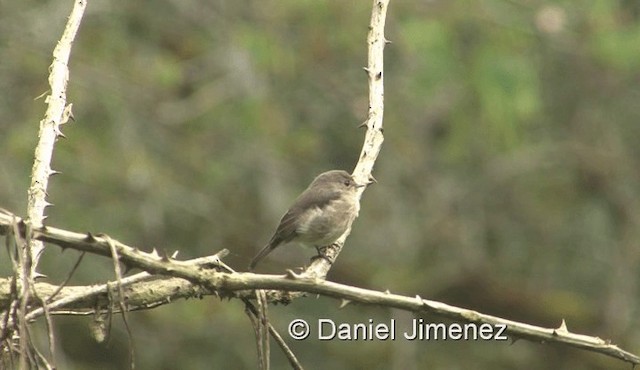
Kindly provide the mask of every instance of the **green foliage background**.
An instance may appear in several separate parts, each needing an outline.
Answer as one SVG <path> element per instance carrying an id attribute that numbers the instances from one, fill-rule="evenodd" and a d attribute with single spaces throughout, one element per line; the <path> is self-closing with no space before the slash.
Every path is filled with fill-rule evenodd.
<path id="1" fill-rule="evenodd" d="M 629 351 L 640 353 L 639 293 L 640 233 L 640 3 L 634 0 L 546 1 L 539 0 L 425 1 L 391 1 L 386 34 L 393 43 L 386 48 L 385 143 L 374 173 L 380 183 L 366 190 L 359 219 L 329 278 L 339 282 L 429 298 L 538 325 L 556 327 L 564 317 L 571 331 L 609 338 Z M 71 56 L 69 94 L 77 121 L 63 128 L 68 138 L 57 143 L 53 168 L 63 172 L 50 182 L 48 224 L 77 231 L 104 232 L 131 245 L 179 252 L 183 259 L 211 254 L 225 247 L 232 251 L 227 263 L 242 270 L 259 247 L 266 242 L 286 207 L 317 173 L 333 168 L 352 169 L 358 158 L 364 132 L 356 128 L 367 113 L 366 38 L 370 1 L 158 1 L 91 1 Z M 34 146 L 45 103 L 36 97 L 46 91 L 51 54 L 71 7 L 71 1 L 0 1 L 0 206 L 24 215 Z M 627 369 L 629 365 L 583 351 L 528 342 L 337 342 L 288 340 L 307 368 L 367 369 Z M 239 302 L 220 302 L 210 297 L 131 314 L 138 369 L 249 369 L 257 366 L 252 329 Z M 127 366 L 127 338 L 117 318 L 108 344 L 96 344 L 89 338 L 88 318 L 57 318 L 55 323 L 60 369 L 121 369 Z M 340 310 L 336 301 L 311 297 L 271 309 L 271 322 L 283 331 L 293 318 L 330 318 L 338 322 L 397 321 L 401 327 L 412 319 L 404 312 L 352 305 Z M 46 250 L 41 269 L 54 283 L 64 280 L 77 255 L 51 247 Z M 311 252 L 285 247 L 263 262 L 262 272 L 277 272 L 306 263 Z M 113 277 L 112 263 L 104 258 L 86 258 L 72 283 L 87 284 Z M 274 369 L 286 366 L 282 354 L 273 350 Z"/>

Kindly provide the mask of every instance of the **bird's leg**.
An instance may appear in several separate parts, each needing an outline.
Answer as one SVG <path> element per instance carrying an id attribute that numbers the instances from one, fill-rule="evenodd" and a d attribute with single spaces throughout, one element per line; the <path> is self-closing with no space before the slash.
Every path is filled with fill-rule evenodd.
<path id="1" fill-rule="evenodd" d="M 333 261 L 326 253 L 327 246 L 317 246 L 315 247 L 319 255 L 312 257 L 312 260 L 315 260 L 319 258 L 325 259 L 331 266 L 333 263 Z"/>

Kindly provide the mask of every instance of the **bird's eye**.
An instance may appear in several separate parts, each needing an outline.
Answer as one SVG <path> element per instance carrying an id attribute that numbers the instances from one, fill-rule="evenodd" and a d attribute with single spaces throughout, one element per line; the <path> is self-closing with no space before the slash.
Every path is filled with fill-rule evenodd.
<path id="1" fill-rule="evenodd" d="M 351 185 L 351 181 L 349 180 L 345 180 L 344 183 L 344 185 L 348 187 L 349 186 Z"/>

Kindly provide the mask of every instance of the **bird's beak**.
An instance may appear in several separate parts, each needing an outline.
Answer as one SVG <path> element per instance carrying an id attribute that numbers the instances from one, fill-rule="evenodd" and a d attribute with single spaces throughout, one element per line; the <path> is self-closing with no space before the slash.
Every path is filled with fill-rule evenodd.
<path id="1" fill-rule="evenodd" d="M 360 184 L 356 182 L 355 185 L 356 188 L 366 187 L 367 186 L 374 183 L 377 183 L 377 180 L 371 175 L 369 175 L 368 180 L 368 182 L 363 184 Z"/>

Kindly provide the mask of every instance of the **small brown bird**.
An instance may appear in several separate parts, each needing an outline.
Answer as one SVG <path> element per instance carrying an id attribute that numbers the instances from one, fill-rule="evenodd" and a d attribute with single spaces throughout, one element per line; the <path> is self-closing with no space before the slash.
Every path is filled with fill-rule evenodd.
<path id="1" fill-rule="evenodd" d="M 262 248 L 249 264 L 249 271 L 253 270 L 259 261 L 280 245 L 291 243 L 295 243 L 308 247 L 316 247 L 321 256 L 320 247 L 331 245 L 346 231 L 358 214 L 360 206 L 357 194 L 357 189 L 367 184 L 357 184 L 350 174 L 342 170 L 332 170 L 318 175 L 304 192 L 300 195 L 282 218 L 274 234 L 266 246 Z"/>

